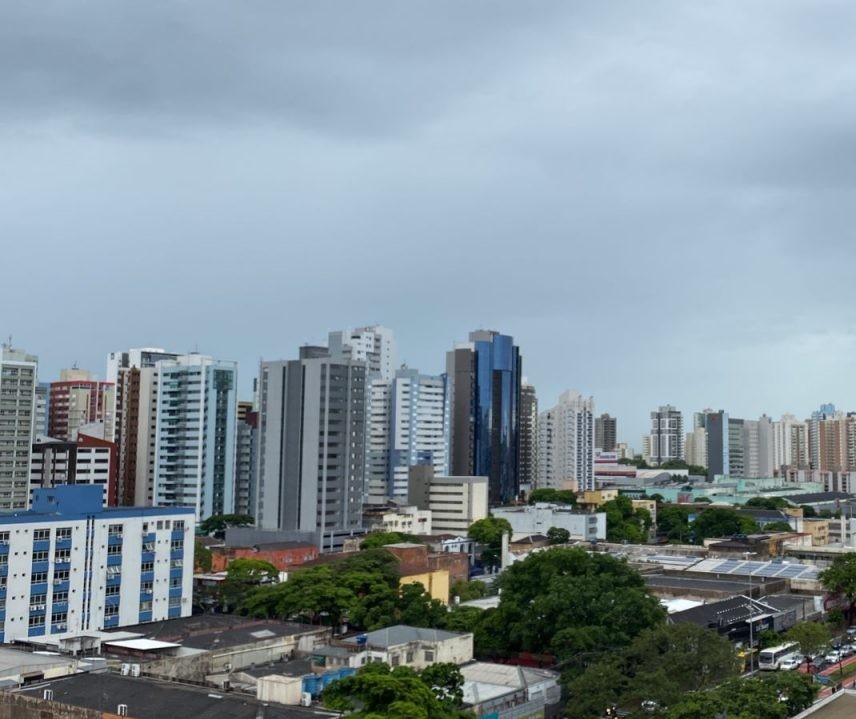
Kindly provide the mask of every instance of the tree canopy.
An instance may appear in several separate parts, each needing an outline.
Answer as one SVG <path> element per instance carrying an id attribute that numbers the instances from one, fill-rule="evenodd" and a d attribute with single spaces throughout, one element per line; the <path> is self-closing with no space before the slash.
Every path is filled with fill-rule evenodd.
<path id="1" fill-rule="evenodd" d="M 359 548 L 363 550 L 379 548 L 387 545 L 405 542 L 414 543 L 422 543 L 420 539 L 416 536 L 400 532 L 371 532 L 361 543 Z"/>
<path id="2" fill-rule="evenodd" d="M 823 570 L 818 577 L 823 586 L 830 592 L 842 595 L 848 600 L 848 614 L 852 615 L 853 606 L 856 601 L 856 553 L 847 553 L 835 557 L 830 566 Z"/>
<path id="3" fill-rule="evenodd" d="M 512 536 L 512 528 L 508 520 L 502 518 L 488 517 L 472 523 L 468 531 L 468 536 L 486 547 L 482 552 L 482 563 L 488 566 L 498 566 L 501 562 L 501 548 L 503 535 Z"/>
<path id="4" fill-rule="evenodd" d="M 198 571 L 205 572 L 210 572 L 212 568 L 213 558 L 211 550 L 209 549 L 198 540 L 196 539 L 194 549 L 194 566 Z"/>
<path id="5" fill-rule="evenodd" d="M 750 508 L 758 508 L 772 510 L 781 509 L 792 506 L 789 501 L 781 497 L 753 497 L 746 501 L 744 506 Z"/>
<path id="6" fill-rule="evenodd" d="M 531 491 L 527 500 L 530 505 L 538 502 L 575 505 L 577 501 L 576 495 L 571 490 L 560 490 L 553 488 L 538 488 Z"/>
<path id="7" fill-rule="evenodd" d="M 606 539 L 611 542 L 617 542 L 644 543 L 647 539 L 647 535 L 652 523 L 651 513 L 643 508 L 633 509 L 632 500 L 624 495 L 620 495 L 614 499 L 604 503 L 601 509 L 606 513 L 607 535 Z"/>
<path id="8" fill-rule="evenodd" d="M 739 514 L 736 510 L 725 507 L 709 507 L 700 512 L 692 524 L 692 529 L 696 543 L 702 543 L 704 539 L 709 538 L 727 537 L 737 534 L 743 534 L 758 531 L 758 526 L 751 517 Z"/>
<path id="9" fill-rule="evenodd" d="M 793 626 L 786 634 L 786 640 L 798 643 L 801 652 L 807 657 L 813 655 L 822 650 L 826 647 L 830 639 L 830 632 L 827 626 L 823 624 L 815 622 L 802 622 Z"/>
<path id="10" fill-rule="evenodd" d="M 496 581 L 502 593 L 498 609 L 484 613 L 479 627 L 487 636 L 487 652 L 520 652 L 552 653 L 562 659 L 609 647 L 623 646 L 645 629 L 658 625 L 665 620 L 665 612 L 656 599 L 648 594 L 641 576 L 624 562 L 604 554 L 590 554 L 582 549 L 556 547 L 530 555 L 509 567 Z M 476 631 L 477 644 L 480 636 Z"/>
<path id="11" fill-rule="evenodd" d="M 371 663 L 361 668 L 356 674 L 332 683 L 323 692 L 323 702 L 326 707 L 342 712 L 355 719 L 463 719 L 471 716 L 461 710 L 463 678 L 456 665 L 437 663 L 419 673 L 408 667 L 391 668 L 383 663 Z"/>
<path id="12" fill-rule="evenodd" d="M 550 527 L 547 531 L 546 535 L 549 545 L 566 544 L 571 538 L 570 532 L 566 529 L 557 527 Z"/>
<path id="13" fill-rule="evenodd" d="M 628 711 L 638 709 L 643 702 L 654 702 L 658 706 L 667 707 L 676 703 L 688 692 L 698 692 L 714 687 L 738 674 L 737 657 L 730 643 L 713 631 L 691 624 L 684 623 L 675 625 L 660 625 L 642 632 L 623 650 L 604 653 L 581 674 L 570 681 L 567 687 L 570 699 L 566 715 L 572 719 L 582 719 L 598 716 L 605 707 L 613 704 Z"/>
<path id="14" fill-rule="evenodd" d="M 249 526 L 254 524 L 254 518 L 248 515 L 238 514 L 218 514 L 207 518 L 199 524 L 199 529 L 201 533 L 221 537 L 225 536 L 225 528 L 232 527 Z"/>

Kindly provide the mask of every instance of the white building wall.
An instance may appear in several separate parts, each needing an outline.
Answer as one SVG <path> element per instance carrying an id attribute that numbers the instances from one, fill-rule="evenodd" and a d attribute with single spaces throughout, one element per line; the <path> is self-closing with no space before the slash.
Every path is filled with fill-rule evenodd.
<path id="1" fill-rule="evenodd" d="M 537 503 L 533 505 L 520 507 L 496 508 L 491 511 L 492 516 L 508 520 L 513 530 L 513 538 L 523 537 L 535 534 L 545 535 L 550 528 L 554 527 L 567 530 L 573 539 L 592 541 L 606 539 L 606 513 L 588 513 L 574 512 L 560 506 L 546 503 Z"/>
<path id="2" fill-rule="evenodd" d="M 594 488 L 594 401 L 592 397 L 585 398 L 578 392 L 571 390 L 561 394 L 558 405 L 539 414 L 538 431 L 538 487 L 548 487 L 560 489 L 573 488 L 584 490 Z"/>

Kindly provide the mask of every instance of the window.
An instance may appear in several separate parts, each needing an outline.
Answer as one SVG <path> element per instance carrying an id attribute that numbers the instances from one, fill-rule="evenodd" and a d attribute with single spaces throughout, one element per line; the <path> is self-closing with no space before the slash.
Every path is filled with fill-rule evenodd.
<path id="1" fill-rule="evenodd" d="M 58 563 L 69 562 L 71 554 L 69 549 L 55 551 L 54 561 Z"/>
<path id="2" fill-rule="evenodd" d="M 62 581 L 67 581 L 69 578 L 69 570 L 63 570 L 59 571 L 54 571 L 54 585 Z"/>
<path id="3" fill-rule="evenodd" d="M 149 581 L 141 583 L 140 591 L 143 593 L 151 593 L 153 589 L 153 582 Z"/>
<path id="4" fill-rule="evenodd" d="M 29 617 L 29 627 L 41 627 L 45 625 L 45 614 L 37 614 Z"/>
<path id="5" fill-rule="evenodd" d="M 118 606 L 112 605 L 114 606 L 109 606 L 105 607 L 104 616 L 106 618 L 112 617 L 114 616 L 118 616 L 119 610 Z"/>
<path id="6" fill-rule="evenodd" d="M 62 591 L 64 592 L 54 592 L 53 597 L 53 601 L 56 605 L 56 603 L 67 603 L 68 599 L 68 592 Z"/>
<path id="7" fill-rule="evenodd" d="M 153 572 L 154 568 L 154 563 L 152 562 L 143 562 L 141 565 L 141 572 Z"/>
<path id="8" fill-rule="evenodd" d="M 118 596 L 120 593 L 120 585 L 115 585 L 113 586 L 109 586 L 105 588 L 105 597 Z"/>
<path id="9" fill-rule="evenodd" d="M 180 588 L 182 585 L 182 579 L 177 577 L 175 578 L 170 579 L 170 588 Z"/>
<path id="10" fill-rule="evenodd" d="M 113 524 L 108 526 L 108 535 L 112 537 L 121 537 L 122 535 L 123 525 L 119 524 Z"/>
<path id="11" fill-rule="evenodd" d="M 0 532 L 0 545 L 8 545 L 9 543 L 9 532 L 7 531 L 2 531 L 4 532 Z"/>
<path id="12" fill-rule="evenodd" d="M 181 568 L 183 565 L 183 560 L 179 559 L 174 559 L 176 560 L 171 560 L 170 565 L 170 569 Z"/>
<path id="13" fill-rule="evenodd" d="M 41 541 L 50 539 L 50 529 L 39 529 L 35 530 L 34 529 L 33 538 L 34 541 Z"/>
<path id="14" fill-rule="evenodd" d="M 48 561 L 49 555 L 48 551 L 39 551 L 37 552 L 33 552 L 32 559 L 33 563 L 40 562 L 44 562 Z"/>
<path id="15" fill-rule="evenodd" d="M 176 551 L 183 550 L 184 546 L 183 540 L 179 540 L 171 542 L 171 551 Z"/>
<path id="16" fill-rule="evenodd" d="M 46 594 L 33 594 L 30 598 L 30 608 L 40 607 L 43 609 L 46 602 Z"/>
<path id="17" fill-rule="evenodd" d="M 122 544 L 115 544 L 110 546 L 109 544 L 107 554 L 110 555 L 122 555 Z"/>
<path id="18" fill-rule="evenodd" d="M 434 651 L 430 650 L 425 650 L 424 653 L 424 660 L 427 662 L 433 662 L 434 660 Z"/>
<path id="19" fill-rule="evenodd" d="M 46 583 L 47 581 L 47 572 L 36 572 L 31 575 L 31 584 Z"/>
<path id="20" fill-rule="evenodd" d="M 169 600 L 169 608 L 175 608 L 180 607 L 181 603 L 181 598 L 179 597 L 171 597 Z"/>
<path id="21" fill-rule="evenodd" d="M 176 531 L 183 531 L 185 528 L 185 524 L 184 520 L 176 520 L 173 525 L 173 530 Z"/>
<path id="22" fill-rule="evenodd" d="M 64 540 L 71 539 L 72 535 L 72 527 L 65 527 L 56 529 L 56 540 Z"/>
<path id="23" fill-rule="evenodd" d="M 140 603 L 140 612 L 148 612 L 152 611 L 152 602 L 150 601 L 143 601 L 141 602 Z"/>
<path id="24" fill-rule="evenodd" d="M 63 622 L 63 623 L 67 621 L 67 612 L 60 612 L 58 613 L 53 613 L 51 619 L 51 624 L 59 623 Z"/>

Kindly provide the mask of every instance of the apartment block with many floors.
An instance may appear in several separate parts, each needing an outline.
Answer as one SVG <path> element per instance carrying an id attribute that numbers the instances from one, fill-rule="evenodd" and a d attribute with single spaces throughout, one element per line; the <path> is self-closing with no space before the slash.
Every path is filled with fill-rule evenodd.
<path id="1" fill-rule="evenodd" d="M 103 508 L 100 486 L 62 486 L 34 491 L 32 510 L 0 514 L 0 644 L 31 640 L 35 637 L 76 638 L 95 631 L 191 615 L 195 515 L 191 508 Z"/>
<path id="2" fill-rule="evenodd" d="M 36 390 L 38 358 L 19 349 L 12 348 L 11 344 L 3 344 L 0 348 L 0 510 L 26 509 L 28 501 L 31 447 L 33 437 L 36 406 Z"/>

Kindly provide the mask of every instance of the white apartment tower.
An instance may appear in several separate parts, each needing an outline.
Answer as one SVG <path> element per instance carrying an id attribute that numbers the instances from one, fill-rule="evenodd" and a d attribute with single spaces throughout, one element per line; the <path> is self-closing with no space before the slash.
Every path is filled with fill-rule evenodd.
<path id="1" fill-rule="evenodd" d="M 0 511 L 26 509 L 28 505 L 31 455 L 31 445 L 34 436 L 38 358 L 4 343 L 0 348 Z"/>
<path id="2" fill-rule="evenodd" d="M 671 405 L 665 405 L 650 413 L 651 421 L 651 430 L 649 436 L 648 452 L 646 456 L 647 461 L 653 465 L 658 466 L 671 460 L 683 460 L 685 455 L 684 444 L 683 416 L 681 412 Z"/>
<path id="3" fill-rule="evenodd" d="M 393 380 L 397 366 L 397 350 L 393 330 L 379 325 L 373 325 L 328 333 L 328 345 L 330 357 L 334 359 L 345 359 L 365 362 L 369 378 L 379 376 L 388 382 Z"/>
<path id="4" fill-rule="evenodd" d="M 574 488 L 581 491 L 594 489 L 594 401 L 593 397 L 585 398 L 576 390 L 569 390 L 561 395 L 556 406 L 540 414 L 538 424 L 538 488 L 549 487 L 560 489 Z"/>
<path id="5" fill-rule="evenodd" d="M 790 467 L 800 469 L 807 469 L 810 463 L 809 458 L 808 439 L 809 429 L 807 421 L 798 420 L 793 414 L 784 414 L 781 419 L 772 423 L 773 439 L 773 458 L 774 468 L 777 473 L 784 467 Z"/>
<path id="6" fill-rule="evenodd" d="M 407 499 L 409 467 L 419 465 L 430 465 L 438 477 L 448 474 L 448 419 L 446 399 L 446 383 L 443 377 L 423 375 L 414 369 L 403 368 L 396 371 L 391 382 L 377 376 L 369 382 L 369 389 L 366 466 L 368 504 L 384 503 L 388 498 Z"/>
<path id="7" fill-rule="evenodd" d="M 155 506 L 193 507 L 199 520 L 218 514 L 233 514 L 235 505 L 235 461 L 237 406 L 237 363 L 194 354 L 158 362 L 159 376 L 155 427 L 153 492 Z"/>

